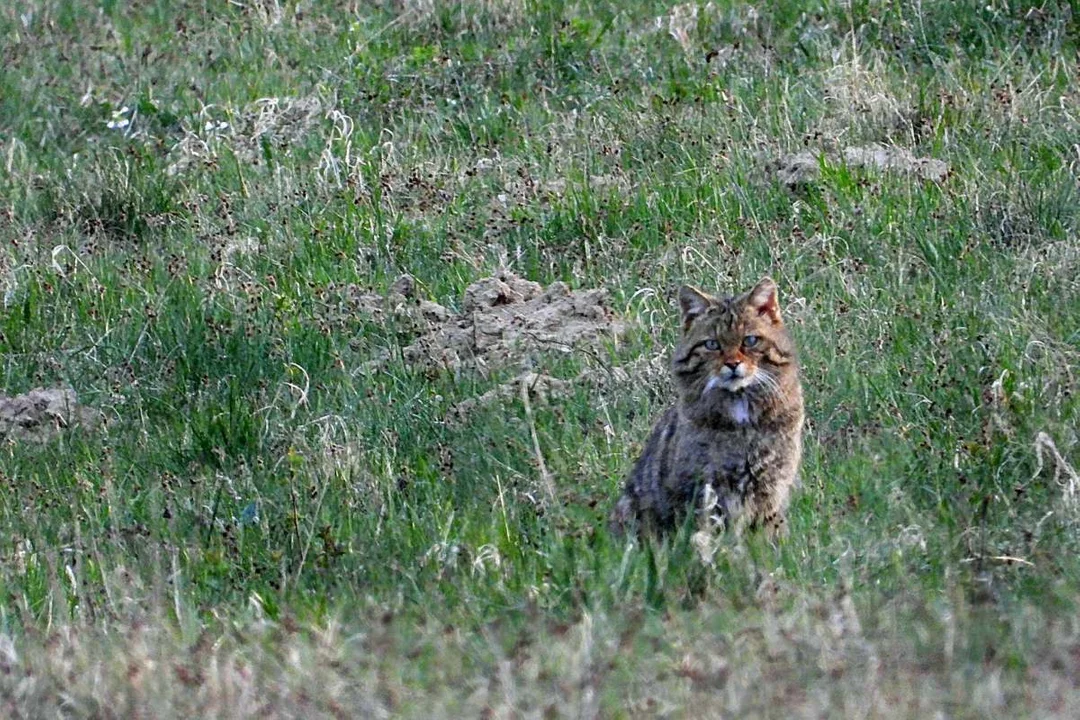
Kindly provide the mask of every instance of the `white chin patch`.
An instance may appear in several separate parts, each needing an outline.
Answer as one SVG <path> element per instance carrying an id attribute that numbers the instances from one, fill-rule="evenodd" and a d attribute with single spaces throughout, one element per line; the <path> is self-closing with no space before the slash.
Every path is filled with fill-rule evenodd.
<path id="1" fill-rule="evenodd" d="M 730 408 L 731 417 L 733 421 L 739 424 L 745 424 L 749 422 L 750 418 L 747 397 L 740 395 L 732 400 Z"/>
<path id="2" fill-rule="evenodd" d="M 748 378 L 742 377 L 733 377 L 726 382 L 726 389 L 732 392 L 737 392 L 743 390 L 751 384 Z"/>

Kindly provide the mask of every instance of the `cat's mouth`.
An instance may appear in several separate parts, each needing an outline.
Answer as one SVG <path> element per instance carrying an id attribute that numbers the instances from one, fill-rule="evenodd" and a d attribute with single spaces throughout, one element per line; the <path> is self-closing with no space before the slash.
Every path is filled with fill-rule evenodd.
<path id="1" fill-rule="evenodd" d="M 711 374 L 702 392 L 703 397 L 712 391 L 718 389 L 733 393 L 740 392 L 744 390 L 753 383 L 753 377 L 748 377 L 738 376 L 733 373 L 723 377 Z"/>

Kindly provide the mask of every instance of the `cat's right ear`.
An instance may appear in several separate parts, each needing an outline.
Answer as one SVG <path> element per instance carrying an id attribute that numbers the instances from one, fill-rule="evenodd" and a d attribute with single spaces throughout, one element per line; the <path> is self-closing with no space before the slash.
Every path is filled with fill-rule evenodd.
<path id="1" fill-rule="evenodd" d="M 705 313 L 713 302 L 711 298 L 699 290 L 685 284 L 679 288 L 679 300 L 682 316 L 682 325 L 684 331 L 688 329 L 695 318 Z"/>

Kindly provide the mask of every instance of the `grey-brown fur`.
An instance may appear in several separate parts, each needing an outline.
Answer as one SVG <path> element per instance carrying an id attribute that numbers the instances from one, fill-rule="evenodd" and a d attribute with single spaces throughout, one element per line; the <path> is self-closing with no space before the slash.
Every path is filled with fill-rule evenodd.
<path id="1" fill-rule="evenodd" d="M 803 404 L 795 346 L 780 317 L 775 284 L 767 278 L 741 297 L 718 299 L 686 286 L 679 291 L 684 333 L 672 356 L 672 372 L 678 399 L 655 424 L 610 519 L 615 532 L 642 526 L 658 530 L 672 529 L 707 494 L 716 500 L 710 511 L 730 526 L 766 527 L 771 533 L 783 532 L 789 492 L 797 480 L 800 459 Z"/>

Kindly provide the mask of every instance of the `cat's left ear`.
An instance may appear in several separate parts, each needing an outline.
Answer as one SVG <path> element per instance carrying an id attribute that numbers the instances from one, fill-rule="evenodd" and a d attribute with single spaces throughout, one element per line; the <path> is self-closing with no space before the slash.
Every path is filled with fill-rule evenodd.
<path id="1" fill-rule="evenodd" d="M 777 294 L 777 286 L 771 278 L 765 277 L 748 293 L 747 303 L 756 310 L 758 314 L 766 316 L 775 324 L 779 324 L 781 320 Z"/>
<path id="2" fill-rule="evenodd" d="M 688 330 L 694 319 L 707 311 L 713 301 L 708 295 L 693 287 L 686 285 L 679 288 L 679 299 L 682 316 L 683 330 Z"/>

